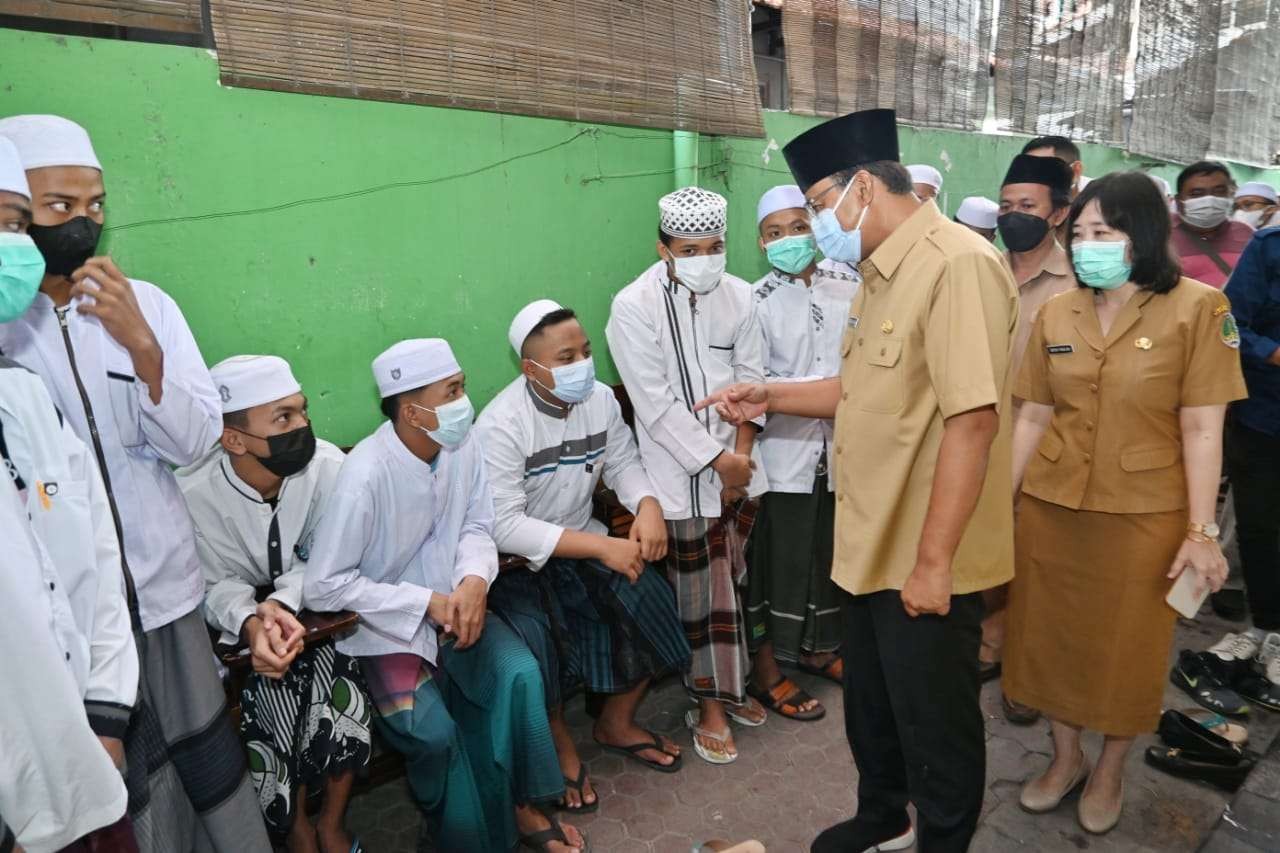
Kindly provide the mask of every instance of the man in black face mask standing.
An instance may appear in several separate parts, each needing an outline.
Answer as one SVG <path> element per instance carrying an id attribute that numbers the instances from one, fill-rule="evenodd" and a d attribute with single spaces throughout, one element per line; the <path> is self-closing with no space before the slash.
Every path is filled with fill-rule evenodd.
<path id="1" fill-rule="evenodd" d="M 289 834 L 290 849 L 314 849 L 329 850 L 350 850 L 353 843 L 342 828 L 355 770 L 367 764 L 370 754 L 370 714 L 357 664 L 328 642 L 303 649 L 305 630 L 295 616 L 302 606 L 302 583 L 314 530 L 338 476 L 345 455 L 334 445 L 315 438 L 307 412 L 307 401 L 286 360 L 273 356 L 241 355 L 225 359 L 209 371 L 222 401 L 224 427 L 220 442 L 198 464 L 178 470 L 178 481 L 196 527 L 196 542 L 206 581 L 205 617 L 227 643 L 248 642 L 255 672 L 243 691 L 241 733 L 254 760 L 253 782 L 269 828 L 278 836 Z M 306 812 L 307 790 L 323 784 L 326 798 L 316 826 L 312 828 Z M 257 604 L 255 588 L 267 595 Z"/>
<path id="2" fill-rule="evenodd" d="M 155 285 L 125 276 L 109 256 L 96 254 L 106 212 L 103 170 L 85 129 L 59 116 L 25 115 L 0 119 L 0 135 L 14 142 L 31 188 L 32 220 L 29 233 L 47 263 L 39 294 L 21 317 L 0 325 L 0 351 L 39 375 L 75 434 L 89 447 L 102 476 L 115 534 L 120 543 L 127 596 L 141 670 L 138 700 L 123 742 L 128 771 L 129 811 L 142 853 L 196 849 L 198 842 L 222 853 L 266 853 L 270 848 L 238 740 L 228 718 L 224 694 L 199 609 L 205 594 L 193 529 L 171 468 L 193 463 L 215 443 L 221 430 L 218 397 L 189 327 L 176 303 Z"/>
<path id="3" fill-rule="evenodd" d="M 1006 255 L 1018 286 L 1020 309 L 1012 356 L 1012 375 L 1016 376 L 1038 311 L 1051 298 L 1077 286 L 1069 257 L 1057 238 L 1057 232 L 1069 212 L 1074 176 L 1072 168 L 1059 158 L 1022 154 L 1015 157 L 1003 181 L 999 199 L 998 231 L 1007 250 Z M 1000 676 L 1008 584 L 984 590 L 987 613 L 983 621 L 980 671 L 984 681 Z M 1002 695 L 1003 712 L 1008 721 L 1021 725 L 1033 724 L 1040 716 L 1038 711 L 1012 701 Z"/>

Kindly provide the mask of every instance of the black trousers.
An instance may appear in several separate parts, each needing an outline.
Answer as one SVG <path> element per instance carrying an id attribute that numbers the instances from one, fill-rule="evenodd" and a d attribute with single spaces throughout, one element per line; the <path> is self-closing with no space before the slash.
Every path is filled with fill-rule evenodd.
<path id="1" fill-rule="evenodd" d="M 985 788 L 985 732 L 979 701 L 978 654 L 984 608 L 980 592 L 953 597 L 948 616 L 909 617 L 898 592 L 890 590 L 866 595 L 844 595 L 842 606 L 846 731 L 859 773 L 858 819 L 902 825 L 909 800 L 917 809 L 917 850 L 923 853 L 966 851 L 979 819 Z"/>
<path id="2" fill-rule="evenodd" d="M 1235 507 L 1238 544 L 1248 603 L 1253 624 L 1256 628 L 1268 631 L 1280 631 L 1280 436 L 1268 435 L 1232 422 L 1228 427 L 1225 445 L 1225 459 Z"/>

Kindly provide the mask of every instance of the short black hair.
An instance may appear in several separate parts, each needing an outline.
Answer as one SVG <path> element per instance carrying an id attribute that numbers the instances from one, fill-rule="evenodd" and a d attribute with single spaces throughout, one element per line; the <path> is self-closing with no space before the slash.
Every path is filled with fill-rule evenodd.
<path id="1" fill-rule="evenodd" d="M 1021 153 L 1026 154 L 1032 151 L 1043 148 L 1052 148 L 1055 155 L 1069 164 L 1080 161 L 1080 151 L 1077 145 L 1068 138 L 1060 135 L 1047 135 L 1034 138 L 1024 145 Z"/>
<path id="2" fill-rule="evenodd" d="M 234 429 L 243 430 L 249 426 L 248 409 L 244 409 L 236 411 L 223 413 L 223 425 Z"/>
<path id="3" fill-rule="evenodd" d="M 530 329 L 521 347 L 521 358 L 527 357 L 526 350 L 529 341 L 535 337 L 540 336 L 550 327 L 571 319 L 576 319 L 576 314 L 572 309 L 560 308 L 545 315 Z"/>
<path id="4" fill-rule="evenodd" d="M 1076 221 L 1084 208 L 1092 202 L 1097 201 L 1104 221 L 1111 227 L 1124 233 L 1129 239 L 1132 262 L 1131 280 L 1142 289 L 1164 294 L 1176 286 L 1182 274 L 1179 262 L 1170 250 L 1171 220 L 1167 204 L 1159 189 L 1146 173 L 1137 170 L 1112 173 L 1090 182 L 1075 200 L 1066 224 L 1068 233 L 1072 233 Z M 1072 250 L 1070 242 L 1067 248 L 1069 256 Z"/>
<path id="5" fill-rule="evenodd" d="M 1191 178 L 1201 175 L 1224 174 L 1234 186 L 1235 180 L 1228 167 L 1222 162 L 1210 160 L 1201 160 L 1187 166 L 1178 175 L 1176 181 L 1176 191 L 1180 196 L 1185 182 Z"/>
<path id="6" fill-rule="evenodd" d="M 1070 188 L 1049 187 L 1052 207 L 1056 211 L 1071 205 L 1072 201 Z"/>
<path id="7" fill-rule="evenodd" d="M 865 171 L 884 183 L 889 192 L 895 195 L 907 195 L 915 192 L 909 170 L 898 161 L 882 160 L 871 162 L 837 172 L 834 176 L 836 184 L 842 186 L 849 184 L 858 172 Z"/>
<path id="8" fill-rule="evenodd" d="M 389 396 L 381 399 L 380 404 L 381 413 L 394 424 L 397 422 L 400 405 L 400 394 L 393 394 Z"/>
<path id="9" fill-rule="evenodd" d="M 672 236 L 667 234 L 659 227 L 658 232 L 658 239 L 663 245 L 669 248 L 671 244 Z"/>

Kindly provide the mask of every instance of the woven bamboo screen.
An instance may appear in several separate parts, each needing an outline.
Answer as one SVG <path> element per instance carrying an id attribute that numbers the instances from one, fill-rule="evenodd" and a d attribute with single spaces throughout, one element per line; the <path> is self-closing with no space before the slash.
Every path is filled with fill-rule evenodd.
<path id="1" fill-rule="evenodd" d="M 1124 141 L 1123 109 L 1125 68 L 1130 44 L 1132 0 L 1002 0 L 996 48 L 995 96 L 996 119 L 1004 129 L 1035 134 L 1059 134 L 1080 140 L 1116 144 Z"/>
<path id="2" fill-rule="evenodd" d="M 0 0 L 0 14 L 7 14 L 57 20 L 105 24 L 166 31 L 199 33 L 202 29 L 200 0 Z"/>
<path id="3" fill-rule="evenodd" d="M 1270 165 L 1280 145 L 1280 125 L 1276 122 L 1280 109 L 1280 3 L 1270 0 L 1238 0 L 1233 3 L 1223 3 L 1219 33 L 1213 120 L 1210 125 L 1209 154 L 1214 157 L 1259 165 Z"/>
<path id="4" fill-rule="evenodd" d="M 763 129 L 750 43 L 748 3 L 731 0 L 347 0 L 209 0 L 223 83 L 230 85 L 694 131 L 761 136 Z"/>
<path id="5" fill-rule="evenodd" d="M 792 111 L 814 115 L 838 115 L 857 110 L 881 107 L 896 109 L 899 120 L 924 126 L 970 129 L 980 127 L 986 107 L 991 0 L 787 0 L 783 5 L 783 25 Z"/>

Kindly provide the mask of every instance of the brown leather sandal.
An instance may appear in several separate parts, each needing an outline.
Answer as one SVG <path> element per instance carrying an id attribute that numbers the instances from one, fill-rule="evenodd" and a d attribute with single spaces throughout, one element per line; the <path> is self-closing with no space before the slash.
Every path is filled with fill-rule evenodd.
<path id="1" fill-rule="evenodd" d="M 759 688 L 751 681 L 747 686 L 747 693 L 767 708 L 782 716 L 799 721 L 815 721 L 823 718 L 826 712 L 825 707 L 819 702 L 807 711 L 801 708 L 808 702 L 813 701 L 813 697 L 786 676 L 781 676 L 776 683 L 766 690 Z"/>

